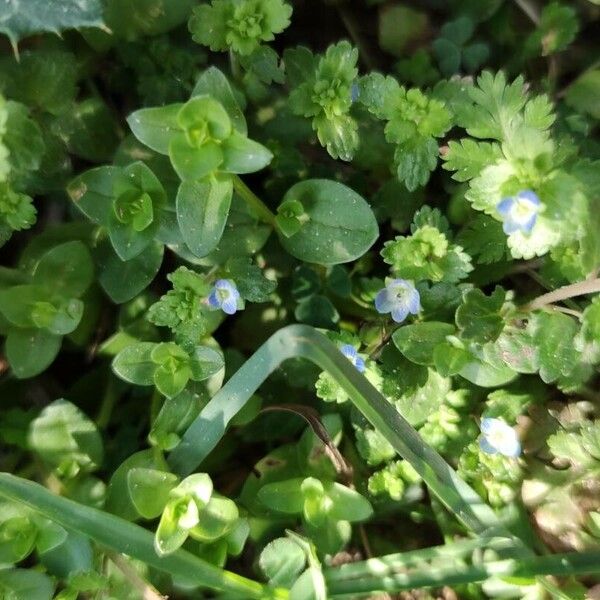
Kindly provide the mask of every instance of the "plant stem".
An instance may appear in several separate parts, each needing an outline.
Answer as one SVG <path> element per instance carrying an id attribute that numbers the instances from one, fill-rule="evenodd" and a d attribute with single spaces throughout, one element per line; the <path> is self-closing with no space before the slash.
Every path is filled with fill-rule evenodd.
<path id="1" fill-rule="evenodd" d="M 535 310 L 556 302 L 562 301 L 582 295 L 600 292 L 600 277 L 595 279 L 587 280 L 564 286 L 550 292 L 541 295 L 522 307 L 522 310 L 527 311 Z"/>
<path id="2" fill-rule="evenodd" d="M 353 13 L 345 5 L 345 0 L 340 0 L 336 5 L 341 19 L 348 33 L 358 49 L 361 58 L 365 67 L 369 70 L 377 70 L 378 68 L 377 62 L 370 53 L 368 46 L 360 30 L 360 28 Z"/>
<path id="3" fill-rule="evenodd" d="M 514 0 L 521 10 L 527 15 L 534 25 L 539 26 L 540 22 L 540 18 L 538 9 L 528 0 Z"/>
<path id="4" fill-rule="evenodd" d="M 151 532 L 135 524 L 108 513 L 53 494 L 41 485 L 7 473 L 0 473 L 0 496 L 29 507 L 49 519 L 69 530 L 79 532 L 97 543 L 118 553 L 125 554 L 154 568 L 195 584 L 224 592 L 231 597 L 255 598 L 262 600 L 286 600 L 287 590 L 280 588 L 272 588 L 215 566 L 182 549 L 163 557 L 159 557 L 154 550 L 154 537 Z"/>
<path id="5" fill-rule="evenodd" d="M 307 359 L 332 375 L 346 392 L 356 407 L 391 444 L 401 457 L 405 458 L 422 477 L 430 489 L 440 500 L 466 527 L 479 534 L 491 535 L 491 531 L 506 537 L 512 537 L 505 529 L 493 511 L 469 485 L 461 479 L 436 451 L 423 442 L 416 430 L 404 419 L 393 405 L 361 375 L 326 337 L 311 327 L 303 325 L 292 325 L 278 331 L 237 371 L 205 407 L 184 434 L 180 443 L 167 458 L 171 469 L 181 477 L 193 472 L 215 447 L 225 433 L 228 424 L 271 373 L 286 359 L 300 357 Z"/>
<path id="6" fill-rule="evenodd" d="M 484 581 L 491 577 L 502 577 L 530 578 L 547 575 L 568 576 L 596 573 L 600 572 L 600 552 L 595 551 L 588 552 L 526 557 L 488 562 L 467 566 L 456 563 L 448 565 L 424 568 L 426 565 L 419 565 L 414 571 L 389 573 L 379 573 L 378 559 L 372 559 L 371 573 L 358 579 L 340 580 L 331 580 L 326 577 L 329 598 L 355 597 L 380 592 L 398 592 L 404 590 L 427 587 L 437 587 L 442 583 L 449 586 Z"/>
<path id="7" fill-rule="evenodd" d="M 252 209 L 261 220 L 273 226 L 275 225 L 275 215 L 266 205 L 243 181 L 238 175 L 233 175 L 233 185 L 235 190 Z"/>

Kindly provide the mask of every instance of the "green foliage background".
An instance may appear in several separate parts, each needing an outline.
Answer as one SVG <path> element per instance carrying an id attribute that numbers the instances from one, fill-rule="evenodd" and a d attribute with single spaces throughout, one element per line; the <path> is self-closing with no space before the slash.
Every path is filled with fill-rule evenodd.
<path id="1" fill-rule="evenodd" d="M 592 598 L 600 585 L 600 373 L 600 79 L 597 1 L 472 0 L 293 0 L 7 0 L 0 5 L 0 328 L 0 600 L 253 597 L 302 600 L 404 593 L 421 598 Z M 419 308 L 396 320 L 375 305 L 379 293 L 400 279 L 419 295 Z M 484 452 L 481 419 L 500 419 L 519 437 L 519 457 Z M 528 191 L 540 200 L 532 225 L 511 230 L 501 203 Z M 294 323 L 319 328 L 332 344 L 305 328 L 279 331 Z M 253 368 L 233 376 L 251 355 Z M 382 556 L 378 572 L 364 559 Z"/>

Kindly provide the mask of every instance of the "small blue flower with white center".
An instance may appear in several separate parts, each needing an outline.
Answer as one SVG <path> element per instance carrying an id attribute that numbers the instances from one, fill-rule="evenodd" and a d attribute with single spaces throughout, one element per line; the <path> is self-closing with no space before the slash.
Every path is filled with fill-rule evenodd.
<path id="1" fill-rule="evenodd" d="M 386 287 L 378 292 L 375 298 L 375 308 L 380 314 L 390 313 L 393 320 L 398 323 L 403 322 L 409 314 L 417 315 L 420 310 L 420 295 L 412 283 L 403 279 L 395 279 L 387 282 Z"/>
<path id="2" fill-rule="evenodd" d="M 541 208 L 541 202 L 537 194 L 530 190 L 519 191 L 515 196 L 503 198 L 496 207 L 502 218 L 504 232 L 508 235 L 520 231 L 525 234 L 529 234 L 535 225 L 537 218 Z"/>
<path id="3" fill-rule="evenodd" d="M 240 294 L 235 285 L 232 281 L 224 279 L 218 279 L 215 283 L 208 297 L 208 305 L 215 309 L 220 309 L 228 315 L 233 315 L 238 310 L 240 302 Z"/>
<path id="4" fill-rule="evenodd" d="M 348 344 L 344 344 L 340 349 L 341 353 L 347 358 L 360 373 L 363 373 L 365 370 L 365 362 L 363 358 L 359 356 L 357 351 L 352 345 Z"/>
<path id="5" fill-rule="evenodd" d="M 521 453 L 521 445 L 517 435 L 516 431 L 501 419 L 495 418 L 482 418 L 480 426 L 482 436 L 480 440 L 480 447 L 482 451 L 488 454 L 500 454 L 509 457 L 518 457 Z"/>

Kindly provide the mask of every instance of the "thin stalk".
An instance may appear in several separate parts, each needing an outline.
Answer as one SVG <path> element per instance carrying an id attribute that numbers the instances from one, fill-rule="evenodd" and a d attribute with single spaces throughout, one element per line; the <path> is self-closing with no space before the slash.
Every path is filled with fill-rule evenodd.
<path id="1" fill-rule="evenodd" d="M 414 567 L 432 568 L 430 562 L 439 561 L 447 565 L 450 561 L 466 557 L 476 550 L 481 548 L 502 552 L 515 549 L 515 541 L 505 538 L 488 538 L 483 537 L 475 539 L 465 539 L 446 545 L 392 554 L 359 562 L 345 564 L 335 568 L 324 569 L 324 574 L 328 583 L 353 580 L 371 576 L 386 576 L 405 571 L 409 568 Z"/>
<path id="2" fill-rule="evenodd" d="M 261 220 L 273 226 L 275 225 L 275 215 L 266 205 L 243 181 L 238 175 L 233 175 L 233 185 L 235 190 L 242 198 L 254 211 Z"/>
<path id="3" fill-rule="evenodd" d="M 541 295 L 522 307 L 522 310 L 529 311 L 538 309 L 550 304 L 566 300 L 575 297 L 592 293 L 600 292 L 600 277 L 594 279 L 586 280 L 558 288 L 550 292 Z"/>
<path id="4" fill-rule="evenodd" d="M 284 360 L 294 357 L 306 358 L 331 374 L 341 385 L 357 408 L 392 445 L 401 457 L 409 461 L 435 495 L 468 528 L 478 534 L 512 537 L 504 528 L 493 511 L 469 485 L 463 481 L 438 453 L 422 441 L 418 433 L 378 391 L 351 364 L 325 336 L 311 327 L 303 325 L 293 325 L 281 329 L 265 342 L 210 401 L 186 431 L 180 443 L 169 455 L 168 462 L 175 473 L 184 476 L 195 470 L 214 448 L 225 433 L 228 424 L 265 380 Z"/>
<path id="5" fill-rule="evenodd" d="M 417 572 L 396 573 L 383 576 L 374 571 L 370 577 L 349 580 L 331 581 L 326 577 L 328 598 L 354 597 L 377 592 L 395 592 L 417 588 L 437 587 L 441 585 L 455 585 L 485 581 L 491 577 L 509 577 L 530 579 L 543 576 L 571 576 L 600 573 L 600 551 L 562 554 L 543 556 L 533 556 L 524 558 L 495 561 L 474 565 L 453 565 L 421 569 Z"/>
<path id="6" fill-rule="evenodd" d="M 53 494 L 41 485 L 15 476 L 8 473 L 0 473 L 0 495 L 12 501 L 26 505 L 51 520 L 70 530 L 79 532 L 97 543 L 118 553 L 125 554 L 159 570 L 195 584 L 246 598 L 284 600 L 288 597 L 287 590 L 279 588 L 271 588 L 213 565 L 182 549 L 163 557 L 159 557 L 154 550 L 154 536 L 150 531 L 116 516 Z"/>

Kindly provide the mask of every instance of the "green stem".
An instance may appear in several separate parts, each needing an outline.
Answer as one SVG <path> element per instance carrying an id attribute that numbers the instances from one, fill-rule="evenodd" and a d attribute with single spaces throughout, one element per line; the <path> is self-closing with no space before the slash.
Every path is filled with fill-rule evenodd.
<path id="1" fill-rule="evenodd" d="M 430 569 L 433 562 L 449 565 L 450 561 L 461 559 L 468 556 L 478 549 L 493 550 L 500 552 L 515 550 L 515 541 L 504 538 L 488 538 L 482 537 L 477 539 L 470 539 L 462 540 L 446 545 L 392 554 L 359 562 L 345 564 L 339 567 L 325 569 L 324 574 L 329 586 L 335 582 L 354 580 L 371 577 L 375 574 L 382 577 L 405 571 L 414 567 Z"/>
<path id="2" fill-rule="evenodd" d="M 398 592 L 404 590 L 427 587 L 437 587 L 442 584 L 450 586 L 484 581 L 491 577 L 505 577 L 531 579 L 543 576 L 573 576 L 600 572 L 600 551 L 562 554 L 493 561 L 475 565 L 466 565 L 455 564 L 438 567 L 420 568 L 415 572 L 394 573 L 380 575 L 375 565 L 370 576 L 365 576 L 359 579 L 332 581 L 326 578 L 329 598 L 355 597 L 364 594 L 371 594 L 377 592 Z"/>
<path id="3" fill-rule="evenodd" d="M 522 310 L 527 311 L 535 310 L 552 303 L 566 300 L 577 296 L 600 292 L 600 278 L 594 278 L 561 287 L 557 289 L 542 295 L 522 307 Z"/>
<path id="4" fill-rule="evenodd" d="M 275 225 L 275 215 L 266 205 L 243 181 L 238 175 L 233 175 L 233 185 L 235 190 L 257 215 L 263 221 L 273 226 Z"/>
<path id="5" fill-rule="evenodd" d="M 354 404 L 376 429 L 380 431 L 402 457 L 409 461 L 435 495 L 467 527 L 478 534 L 511 536 L 504 528 L 493 511 L 469 485 L 465 483 L 440 455 L 422 441 L 418 433 L 380 393 L 350 363 L 326 337 L 311 327 L 303 325 L 291 325 L 280 330 L 267 340 L 210 401 L 186 431 L 180 443 L 167 458 L 174 473 L 184 476 L 194 471 L 213 449 L 224 435 L 228 424 L 272 372 L 286 359 L 300 357 L 308 359 L 333 376 L 345 390 Z"/>
<path id="6" fill-rule="evenodd" d="M 280 588 L 274 589 L 228 571 L 218 568 L 186 551 L 181 549 L 165 557 L 159 557 L 154 550 L 154 536 L 150 531 L 116 516 L 53 494 L 39 484 L 5 473 L 0 473 L 0 495 L 12 501 L 23 504 L 37 511 L 47 518 L 61 525 L 67 529 L 79 532 L 99 544 L 119 553 L 128 555 L 159 570 L 195 584 L 230 593 L 232 597 L 239 595 L 245 598 L 283 600 L 287 599 L 287 591 Z"/>

